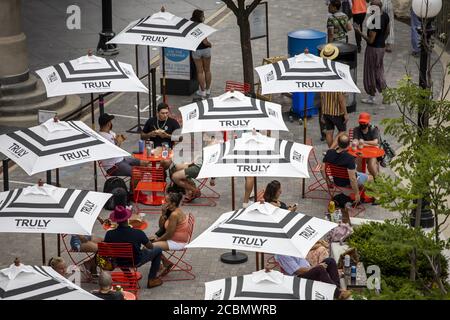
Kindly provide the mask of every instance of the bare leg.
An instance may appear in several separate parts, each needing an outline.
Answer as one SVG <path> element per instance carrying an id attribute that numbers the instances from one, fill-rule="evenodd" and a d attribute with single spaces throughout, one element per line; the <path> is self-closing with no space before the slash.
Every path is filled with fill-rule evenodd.
<path id="1" fill-rule="evenodd" d="M 190 183 L 189 182 L 185 174 L 185 170 L 181 170 L 176 172 L 172 175 L 172 179 L 174 183 L 183 188 L 190 193 L 189 197 L 190 196 L 196 191 L 196 187 L 195 187 Z"/>
<path id="2" fill-rule="evenodd" d="M 362 159 L 360 158 L 356 158 L 356 167 L 357 165 L 356 169 L 358 172 L 362 172 Z"/>
<path id="3" fill-rule="evenodd" d="M 211 57 L 207 58 L 203 57 L 202 59 L 204 71 L 205 77 L 206 89 L 210 89 L 211 88 L 211 84 L 212 78 L 210 67 L 211 61 Z"/>
<path id="4" fill-rule="evenodd" d="M 326 141 L 329 148 L 333 145 L 333 136 L 334 130 L 327 130 L 326 133 Z"/>
<path id="5" fill-rule="evenodd" d="M 199 83 L 200 89 L 203 91 L 205 91 L 205 77 L 204 70 L 203 66 L 202 59 L 193 59 L 196 67 L 197 73 L 197 79 Z"/>
<path id="6" fill-rule="evenodd" d="M 378 175 L 378 162 L 376 158 L 369 158 L 371 159 L 367 159 L 367 168 L 370 174 L 375 177 Z"/>
<path id="7" fill-rule="evenodd" d="M 243 202 L 248 204 L 250 195 L 253 190 L 254 186 L 254 177 L 245 177 L 245 187 L 244 198 Z M 255 196 L 256 198 L 256 195 Z"/>

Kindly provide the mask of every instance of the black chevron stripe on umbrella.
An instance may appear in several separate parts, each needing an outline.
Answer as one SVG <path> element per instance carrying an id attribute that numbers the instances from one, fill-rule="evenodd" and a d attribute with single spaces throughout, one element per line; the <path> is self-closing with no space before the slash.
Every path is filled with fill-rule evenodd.
<path id="1" fill-rule="evenodd" d="M 12 265 L 8 268 L 0 270 L 0 300 L 102 300 L 74 284 L 69 281 L 60 275 L 50 267 L 46 266 L 28 266 L 21 264 Z"/>
<path id="2" fill-rule="evenodd" d="M 205 283 L 205 300 L 333 300 L 334 292 L 337 286 L 327 283 L 300 278 L 295 276 L 287 276 L 277 271 L 266 272 L 264 269 L 250 274 L 242 276 L 232 277 Z"/>

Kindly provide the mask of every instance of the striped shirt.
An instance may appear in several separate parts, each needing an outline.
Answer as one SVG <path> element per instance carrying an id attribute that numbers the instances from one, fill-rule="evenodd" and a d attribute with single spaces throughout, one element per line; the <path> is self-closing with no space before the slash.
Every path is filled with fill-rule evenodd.
<path id="1" fill-rule="evenodd" d="M 326 115 L 335 116 L 339 116 L 344 114 L 344 112 L 341 112 L 340 107 L 339 100 L 340 96 L 344 93 L 338 92 L 324 92 L 322 93 L 321 94 L 321 102 L 322 114 Z"/>

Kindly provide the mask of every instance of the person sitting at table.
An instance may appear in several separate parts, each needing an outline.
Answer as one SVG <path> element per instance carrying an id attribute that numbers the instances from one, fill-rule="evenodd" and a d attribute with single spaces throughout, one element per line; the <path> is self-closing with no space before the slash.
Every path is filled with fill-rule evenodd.
<path id="1" fill-rule="evenodd" d="M 65 261 L 62 257 L 53 257 L 49 260 L 48 264 L 54 270 L 61 275 L 61 276 L 66 277 L 68 276 L 67 271 L 67 265 Z"/>
<path id="2" fill-rule="evenodd" d="M 275 260 L 279 263 L 281 268 L 290 276 L 297 276 L 301 278 L 324 282 L 327 283 L 336 285 L 337 287 L 334 294 L 334 297 L 340 300 L 348 299 L 351 295 L 351 291 L 340 288 L 340 280 L 336 261 L 332 258 L 326 258 L 319 264 L 315 266 L 311 266 L 307 259 L 297 257 L 281 255 L 275 255 Z"/>
<path id="3" fill-rule="evenodd" d="M 353 139 L 358 140 L 366 146 L 379 146 L 380 133 L 378 127 L 374 126 L 370 124 L 371 116 L 369 113 L 363 112 L 359 116 L 359 125 L 353 129 Z M 367 161 L 367 167 L 369 172 L 373 177 L 377 176 L 379 172 L 379 168 L 377 158 L 368 158 Z M 356 161 L 358 170 L 361 170 L 362 162 L 362 158 L 357 158 Z"/>
<path id="4" fill-rule="evenodd" d="M 166 203 L 162 207 L 162 213 L 159 219 L 159 229 L 155 236 L 151 236 L 150 239 L 153 243 L 153 247 L 158 247 L 165 251 L 170 250 L 182 250 L 186 245 L 189 239 L 189 225 L 188 216 L 183 212 L 179 206 L 183 197 L 183 193 L 168 193 L 165 198 Z M 172 266 L 172 264 L 162 255 L 162 261 L 165 268 L 163 272 L 160 276 L 167 274 Z"/>
<path id="5" fill-rule="evenodd" d="M 98 280 L 99 290 L 95 290 L 91 291 L 92 294 L 104 300 L 124 300 L 124 296 L 123 296 L 122 292 L 119 292 L 112 289 L 112 278 L 109 272 L 105 271 L 102 271 L 99 276 Z"/>
<path id="6" fill-rule="evenodd" d="M 346 168 L 348 172 L 349 179 L 333 177 L 333 183 L 338 186 L 343 187 L 351 187 L 355 195 L 355 203 L 360 202 L 359 186 L 363 185 L 367 182 L 373 181 L 373 177 L 370 175 L 356 171 L 356 162 L 354 157 L 348 153 L 348 148 L 350 144 L 348 135 L 345 133 L 338 137 L 337 141 L 338 145 L 336 149 L 329 149 L 326 153 L 323 159 L 323 163 L 329 163 L 336 166 Z M 323 177 L 330 186 L 332 184 L 325 172 L 325 165 L 322 165 L 321 169 Z"/>
<path id="7" fill-rule="evenodd" d="M 132 211 L 122 206 L 116 206 L 113 212 L 110 214 L 109 219 L 118 224 L 117 229 L 106 231 L 104 242 L 109 243 L 131 243 L 133 248 L 134 258 L 137 268 L 151 261 L 151 265 L 148 276 L 147 283 L 147 289 L 162 285 L 162 280 L 157 275 L 158 269 L 159 271 L 161 261 L 162 249 L 158 247 L 154 247 L 152 243 L 143 231 L 132 228 L 129 224 L 129 220 L 132 215 Z M 141 249 L 142 244 L 145 248 Z"/>
<path id="8" fill-rule="evenodd" d="M 132 166 L 146 166 L 150 163 L 146 161 L 141 161 L 132 157 L 118 157 L 116 158 L 106 159 L 101 162 L 103 167 L 109 175 L 116 176 L 127 176 L 131 177 L 132 171 Z M 116 135 L 112 130 L 112 121 L 115 117 L 107 113 L 105 113 L 99 117 L 98 122 L 100 127 L 99 134 L 107 140 L 112 143 L 120 147 L 121 145 L 126 139 L 122 134 Z"/>
<path id="9" fill-rule="evenodd" d="M 148 119 L 144 126 L 142 130 L 141 137 L 142 140 L 149 140 L 153 141 L 155 148 L 161 147 L 165 142 L 171 149 L 176 143 L 176 141 L 173 141 L 173 132 L 181 128 L 178 121 L 170 117 L 169 116 L 169 107 L 166 103 L 162 102 L 157 107 L 157 116 Z"/>
<path id="10" fill-rule="evenodd" d="M 295 212 L 297 208 L 296 204 L 288 206 L 283 202 L 279 200 L 280 196 L 282 192 L 281 188 L 281 184 L 278 180 L 273 180 L 266 186 L 263 197 L 264 197 L 264 201 L 269 203 L 282 209 L 289 210 L 293 212 Z"/>

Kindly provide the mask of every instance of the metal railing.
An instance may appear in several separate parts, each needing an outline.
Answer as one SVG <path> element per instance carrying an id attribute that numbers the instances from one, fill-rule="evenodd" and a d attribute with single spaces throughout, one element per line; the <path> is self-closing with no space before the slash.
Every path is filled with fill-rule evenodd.
<path id="1" fill-rule="evenodd" d="M 446 50 L 450 52 L 450 45 L 448 45 L 450 36 L 450 0 L 443 0 L 442 3 L 442 8 L 439 14 L 434 21 L 436 29 L 435 38 L 443 45 L 447 45 Z M 440 35 L 445 35 L 445 37 L 444 37 Z"/>

